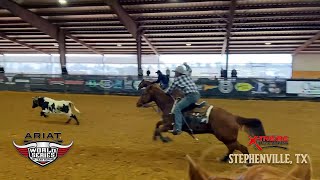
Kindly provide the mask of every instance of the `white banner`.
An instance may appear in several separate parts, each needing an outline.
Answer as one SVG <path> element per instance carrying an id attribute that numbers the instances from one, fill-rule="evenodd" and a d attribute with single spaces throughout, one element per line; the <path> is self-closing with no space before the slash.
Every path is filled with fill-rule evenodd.
<path id="1" fill-rule="evenodd" d="M 286 84 L 286 92 L 289 94 L 309 95 L 316 95 L 320 96 L 320 81 L 287 81 Z"/>

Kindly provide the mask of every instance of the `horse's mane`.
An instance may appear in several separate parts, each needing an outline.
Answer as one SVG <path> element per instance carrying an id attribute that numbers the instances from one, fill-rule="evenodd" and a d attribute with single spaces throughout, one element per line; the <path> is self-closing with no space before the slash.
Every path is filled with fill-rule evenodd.
<path id="1" fill-rule="evenodd" d="M 174 101 L 175 100 L 173 96 L 166 94 L 164 90 L 162 90 L 158 84 L 152 84 L 147 87 L 151 88 L 155 88 L 156 91 L 157 89 L 157 93 L 162 93 L 167 96 L 168 96 Z"/>
<path id="2" fill-rule="evenodd" d="M 151 84 L 155 87 L 158 88 L 158 89 L 163 91 L 160 87 L 160 85 L 158 84 Z"/>

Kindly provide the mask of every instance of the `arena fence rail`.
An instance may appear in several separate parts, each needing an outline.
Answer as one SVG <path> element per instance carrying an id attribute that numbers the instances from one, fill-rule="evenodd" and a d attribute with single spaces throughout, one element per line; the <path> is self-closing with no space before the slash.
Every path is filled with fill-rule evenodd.
<path id="1" fill-rule="evenodd" d="M 195 77 L 194 80 L 197 85 L 202 97 L 213 98 L 251 99 L 277 99 L 281 100 L 285 99 L 302 100 L 314 100 L 318 101 L 320 98 L 320 79 L 275 79 L 253 78 L 235 78 L 221 79 L 205 77 Z M 0 91 L 41 91 L 50 92 L 73 93 L 96 94 L 112 94 L 136 96 L 141 94 L 137 88 L 142 79 L 136 76 L 109 76 L 87 75 L 43 75 L 21 74 L 2 74 L 0 77 Z M 155 80 L 155 77 L 143 77 L 148 80 Z M 171 83 L 173 80 L 171 77 Z"/>

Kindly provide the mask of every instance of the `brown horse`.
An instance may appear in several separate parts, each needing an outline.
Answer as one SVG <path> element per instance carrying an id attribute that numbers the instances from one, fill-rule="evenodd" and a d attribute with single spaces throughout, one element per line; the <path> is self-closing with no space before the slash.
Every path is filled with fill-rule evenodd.
<path id="1" fill-rule="evenodd" d="M 227 146 L 228 152 L 226 156 L 221 161 L 228 161 L 230 155 L 236 150 L 238 150 L 245 154 L 249 154 L 247 147 L 239 143 L 237 139 L 239 129 L 242 128 L 251 136 L 265 136 L 265 132 L 262 124 L 260 120 L 253 118 L 252 119 L 236 116 L 218 107 L 214 107 L 211 111 L 207 123 L 192 122 L 188 124 L 187 128 L 185 123 L 182 130 L 190 134 L 200 134 L 209 133 L 214 135 Z M 163 143 L 164 142 L 168 142 L 172 140 L 168 137 L 163 137 L 161 133 L 166 132 L 173 128 L 174 119 L 171 111 L 175 101 L 173 97 L 169 96 L 163 91 L 159 88 L 153 85 L 149 85 L 142 94 L 138 101 L 136 105 L 137 107 L 141 107 L 153 101 L 154 101 L 161 110 L 163 112 L 162 117 L 162 121 L 157 122 L 156 127 L 153 137 L 155 141 L 159 136 Z M 184 114 L 191 111 L 198 105 L 194 104 L 184 110 Z"/>
<path id="2" fill-rule="evenodd" d="M 283 180 L 311 180 L 312 176 L 312 169 L 311 158 L 307 155 L 308 161 L 306 164 L 296 164 L 289 172 L 284 170 L 267 165 L 259 165 L 249 168 L 238 177 L 234 178 L 229 178 L 215 175 L 212 173 L 207 171 L 203 168 L 197 163 L 187 154 L 187 159 L 189 163 L 189 179 L 192 180 L 276 180 L 274 179 Z"/>
<path id="3" fill-rule="evenodd" d="M 156 84 L 154 84 L 150 81 L 144 80 L 144 79 L 139 83 L 138 87 L 138 91 L 139 90 L 143 88 L 145 88 L 151 85 L 155 85 L 159 87 L 161 87 Z M 172 94 L 172 96 L 176 98 L 180 98 L 184 97 L 184 96 L 181 91 L 177 90 L 174 90 Z"/>
<path id="4" fill-rule="evenodd" d="M 138 86 L 138 90 L 140 90 L 141 89 L 149 86 L 153 84 L 151 83 L 153 82 L 149 81 L 143 79 Z"/>

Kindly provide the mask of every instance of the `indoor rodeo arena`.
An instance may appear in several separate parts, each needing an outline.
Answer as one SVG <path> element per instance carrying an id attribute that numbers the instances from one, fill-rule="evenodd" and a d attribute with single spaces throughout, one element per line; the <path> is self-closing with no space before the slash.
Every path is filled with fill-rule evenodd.
<path id="1" fill-rule="evenodd" d="M 278 180 L 320 180 L 320 143 L 318 138 L 320 134 L 319 111 L 320 85 L 320 1 L 316 0 L 158 0 L 0 0 L 0 110 L 1 114 L 0 129 L 0 179 L 97 180 Z"/>

